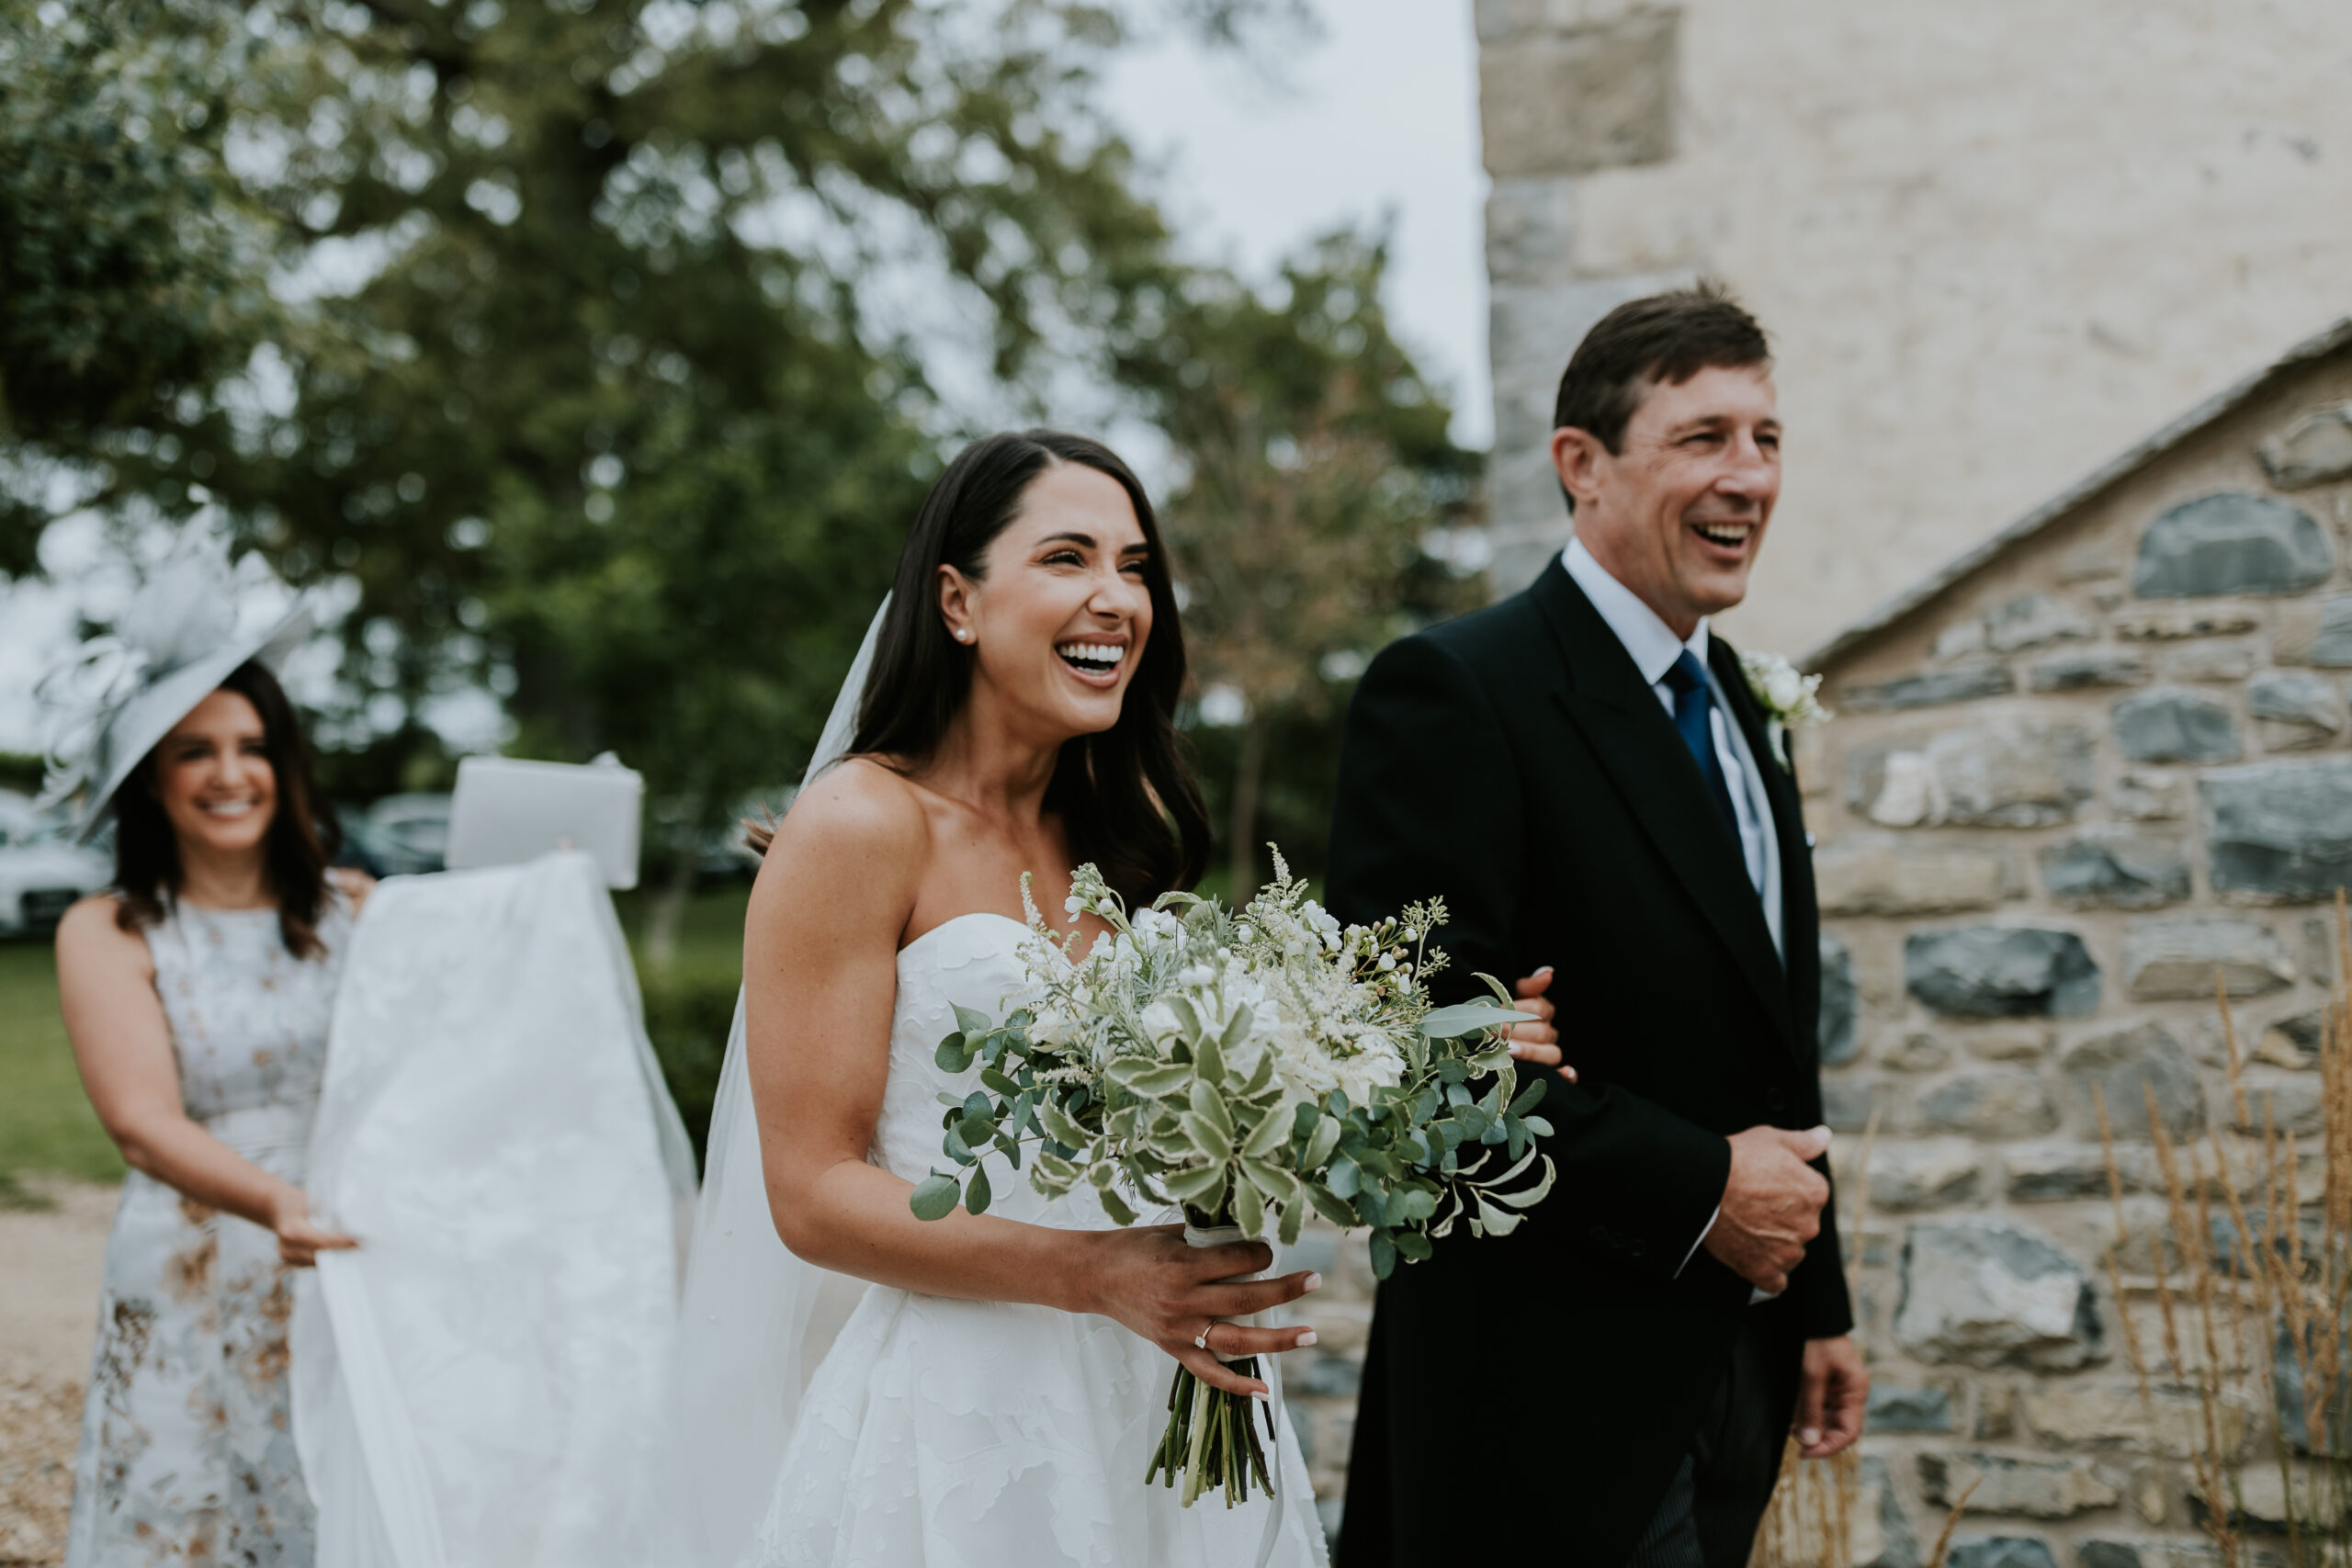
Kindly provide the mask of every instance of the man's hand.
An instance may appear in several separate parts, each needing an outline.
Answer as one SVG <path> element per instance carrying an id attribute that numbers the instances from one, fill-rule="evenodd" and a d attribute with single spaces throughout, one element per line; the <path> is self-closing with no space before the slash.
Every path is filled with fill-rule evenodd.
<path id="1" fill-rule="evenodd" d="M 1805 1458 L 1825 1458 L 1838 1453 L 1857 1440 L 1861 1431 L 1870 1381 L 1855 1341 L 1849 1336 L 1811 1339 L 1804 1347 L 1802 1378 L 1792 1427 Z"/>
<path id="2" fill-rule="evenodd" d="M 1805 1246 L 1819 1234 L 1821 1210 L 1830 1195 L 1827 1180 L 1805 1163 L 1826 1153 L 1831 1137 L 1826 1126 L 1802 1133 L 1757 1125 L 1729 1138 L 1733 1161 L 1718 1214 L 1702 1243 L 1708 1251 L 1757 1288 L 1776 1294 L 1787 1289 L 1787 1275 L 1803 1258 Z"/>
<path id="3" fill-rule="evenodd" d="M 1548 965 L 1516 982 L 1512 989 L 1518 1010 L 1536 1015 L 1536 1021 L 1515 1024 L 1510 1032 L 1510 1055 L 1516 1059 L 1541 1066 L 1555 1066 L 1566 1081 L 1574 1083 L 1577 1076 L 1573 1066 L 1563 1066 L 1558 1034 L 1555 1025 L 1555 1005 L 1544 996 L 1555 971 Z"/>

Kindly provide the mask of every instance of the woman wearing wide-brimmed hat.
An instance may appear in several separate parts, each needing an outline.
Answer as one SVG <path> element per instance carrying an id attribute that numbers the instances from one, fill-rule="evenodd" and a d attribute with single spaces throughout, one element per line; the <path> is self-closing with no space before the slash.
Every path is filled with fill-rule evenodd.
<path id="1" fill-rule="evenodd" d="M 60 998 L 82 1077 L 96 1112 L 131 1168 L 108 1243 L 101 1316 L 76 1466 L 68 1568 L 170 1562 L 296 1566 L 313 1561 L 313 1517 L 290 1429 L 288 1395 L 288 1269 L 355 1241 L 312 1221 L 300 1182 L 344 952 L 366 879 L 329 870 L 335 829 L 314 794 L 304 737 L 270 665 L 307 636 L 311 619 L 300 608 L 264 631 L 239 636 L 228 566 L 217 550 L 191 546 L 164 566 L 125 609 L 116 637 L 93 645 L 54 682 L 80 710 L 70 736 L 52 750 L 52 796 L 79 800 L 84 838 L 115 823 L 115 886 L 74 906 L 57 933 Z"/>

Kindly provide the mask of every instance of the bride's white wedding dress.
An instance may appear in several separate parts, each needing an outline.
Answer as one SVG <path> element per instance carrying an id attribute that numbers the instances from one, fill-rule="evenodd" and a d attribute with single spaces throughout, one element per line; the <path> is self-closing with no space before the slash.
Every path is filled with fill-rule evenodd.
<path id="1" fill-rule="evenodd" d="M 1261 1497 L 1229 1510 L 1215 1494 L 1186 1508 L 1145 1473 L 1165 1422 L 1173 1360 L 1114 1320 L 1039 1306 L 950 1299 L 869 1284 L 811 1374 L 798 1404 L 759 1543 L 759 1561 L 777 1568 L 1240 1568 L 1258 1562 L 1274 1506 Z M 954 1003 L 1001 1015 L 1003 1000 L 1020 987 L 1022 924 L 999 914 L 962 915 L 920 937 L 899 953 L 888 1084 L 869 1159 L 912 1182 L 942 1164 L 940 1092 L 960 1099 L 975 1085 L 935 1066 L 936 1044 L 956 1028 Z M 1308 1478 L 1286 1416 L 1278 1415 L 1279 1439 L 1268 1446 L 1282 1504 L 1270 1562 L 1293 1568 L 1327 1560 Z M 1056 1228 L 1109 1228 L 1113 1224 L 1087 1188 L 1049 1202 L 999 1153 L 987 1157 L 996 1215 Z"/>

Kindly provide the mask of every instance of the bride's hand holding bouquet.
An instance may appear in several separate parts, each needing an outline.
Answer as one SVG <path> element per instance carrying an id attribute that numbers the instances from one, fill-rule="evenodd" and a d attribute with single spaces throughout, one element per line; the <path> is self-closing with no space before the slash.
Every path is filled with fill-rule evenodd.
<path id="1" fill-rule="evenodd" d="M 942 1149 L 955 1166 L 917 1185 L 910 1202 L 919 1218 L 986 1211 L 994 1197 L 981 1156 L 998 1150 L 1049 1198 L 1088 1186 L 1114 1222 L 1134 1224 L 1138 1203 L 1182 1207 L 1191 1268 L 1159 1232 L 1163 1289 L 1110 1291 L 1125 1307 L 1112 1314 L 1178 1359 L 1168 1427 L 1147 1479 L 1182 1480 L 1184 1501 L 1221 1488 L 1229 1505 L 1272 1484 L 1248 1397 L 1262 1391 L 1255 1358 L 1313 1341 L 1311 1332 L 1223 1323 L 1297 1297 L 1304 1280 L 1206 1284 L 1271 1266 L 1265 1237 L 1294 1244 L 1310 1210 L 1342 1226 L 1368 1226 L 1374 1273 L 1423 1258 L 1460 1222 L 1478 1235 L 1505 1234 L 1550 1190 L 1553 1166 L 1533 1145 L 1551 1128 L 1532 1111 L 1544 1085 L 1518 1089 L 1507 1031 L 1525 1018 L 1490 979 L 1497 999 L 1433 1010 L 1425 983 L 1445 962 L 1427 940 L 1445 917 L 1442 903 L 1415 905 L 1374 927 L 1340 927 L 1289 873 L 1276 852 L 1276 876 L 1240 916 L 1213 900 L 1175 893 L 1130 914 L 1091 865 L 1077 870 L 1067 908 L 1111 927 L 1081 957 L 1074 936 L 1056 939 L 1024 894 L 1032 933 L 1023 953 L 1029 991 L 1002 1022 L 959 1005 L 958 1030 L 939 1043 L 941 1067 L 977 1074 L 978 1088 L 944 1108 Z M 1150 1265 L 1132 1246 L 1115 1248 L 1116 1270 Z"/>

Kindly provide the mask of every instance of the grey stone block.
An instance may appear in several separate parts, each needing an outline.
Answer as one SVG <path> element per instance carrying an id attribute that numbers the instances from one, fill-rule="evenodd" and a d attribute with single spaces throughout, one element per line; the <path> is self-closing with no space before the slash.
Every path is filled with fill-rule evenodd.
<path id="1" fill-rule="evenodd" d="M 1905 1387 L 1874 1383 L 1868 1397 L 1865 1426 L 1868 1430 L 1882 1434 L 1905 1433 L 1947 1433 L 1954 1428 L 1950 1393 L 1945 1389 Z"/>
<path id="2" fill-rule="evenodd" d="M 2205 820 L 2210 873 L 2216 891 L 2289 900 L 2320 899 L 2352 883 L 2352 759 L 2334 759 L 2256 764 L 2212 774 L 2199 781 L 2199 791 Z"/>
<path id="3" fill-rule="evenodd" d="M 1820 1061 L 1825 1066 L 1839 1066 L 1852 1061 L 1858 1053 L 1857 1017 L 1859 1000 L 1850 952 L 1840 939 L 1826 931 L 1818 938 L 1821 976 L 1821 999 L 1817 1028 L 1817 1041 Z"/>
<path id="4" fill-rule="evenodd" d="M 2059 641 L 2089 639 L 2097 635 L 2097 624 L 2090 614 L 2074 602 L 2041 593 L 2026 593 L 2006 602 L 1985 616 L 1985 635 L 1988 645 L 1996 651 L 2007 653 Z"/>
<path id="5" fill-rule="evenodd" d="M 1952 1541 L 1947 1559 L 1947 1568 L 2057 1568 L 2049 1544 L 2038 1538 L 2004 1536 L 1979 1537 L 1959 1537 Z"/>
<path id="6" fill-rule="evenodd" d="M 2100 988 L 2099 970 L 2078 935 L 2064 931 L 1989 926 L 1914 933 L 1905 940 L 1905 979 L 1909 992 L 1932 1010 L 1950 1017 L 2086 1016 L 2097 1010 Z"/>
<path id="7" fill-rule="evenodd" d="M 1931 1132 L 1959 1134 L 1993 1141 L 2048 1133 L 2058 1125 L 2058 1113 L 2041 1077 L 2032 1073 L 1997 1069 L 1969 1072 L 1938 1084 L 1917 1098 L 1917 1115 L 1920 1127 Z"/>
<path id="8" fill-rule="evenodd" d="M 2082 1267 L 2041 1232 L 1987 1215 L 1914 1222 L 1906 1235 L 1901 1263 L 1901 1297 L 1894 1321 L 1894 1337 L 1904 1348 L 1924 1362 L 1986 1367 L 2013 1366 L 2045 1371 L 2071 1371 L 2104 1355 L 2104 1332 L 2090 1279 Z"/>
<path id="9" fill-rule="evenodd" d="M 1921 843 L 1893 833 L 1845 835 L 1821 847 L 1815 855 L 1816 887 L 1821 912 L 1833 917 L 1948 913 L 1987 908 L 2002 899 L 2009 880 L 2005 858 L 1999 851 L 1970 844 Z"/>
<path id="10" fill-rule="evenodd" d="M 1919 1568 L 1919 1550 L 1894 1486 L 1885 1460 L 1874 1455 L 1860 1460 L 1860 1500 L 1854 1513 L 1853 1531 L 1849 1540 L 1854 1568 Z"/>
<path id="11" fill-rule="evenodd" d="M 2352 477 L 2352 402 L 2312 411 L 2262 442 L 2257 453 L 2273 485 L 2279 490 L 2290 491 Z"/>
<path id="12" fill-rule="evenodd" d="M 1876 1085 L 1871 1079 L 1839 1076 L 1823 1079 L 1822 1087 L 1823 1121 L 1835 1131 L 1860 1133 L 1868 1127 L 1877 1095 Z"/>
<path id="13" fill-rule="evenodd" d="M 1958 1506 L 1961 1496 L 1975 1486 L 1965 1506 L 1970 1513 L 2012 1514 L 2056 1519 L 2113 1505 L 2120 1499 L 2120 1477 L 2090 1461 L 2076 1459 L 2019 1459 L 1984 1453 L 1923 1453 L 1918 1460 L 1923 1493 L 1928 1502 L 1941 1507 Z M 2028 1561 L 2048 1562 L 2047 1555 Z"/>
<path id="14" fill-rule="evenodd" d="M 1573 276 L 1574 188 L 1572 180 L 1557 175 L 1498 180 L 1490 190 L 1486 211 L 1487 258 L 1490 279 L 1500 282 L 1539 284 L 1561 281 Z"/>
<path id="15" fill-rule="evenodd" d="M 2109 804 L 2116 816 L 2126 820 L 2177 820 L 2185 815 L 2187 789 L 2183 776 L 2157 769 L 2123 770 L 2109 794 Z"/>
<path id="16" fill-rule="evenodd" d="M 2319 607 L 2317 626 L 2309 654 L 2309 663 L 2321 668 L 2352 668 L 2352 595 L 2337 595 L 2323 601 Z"/>
<path id="17" fill-rule="evenodd" d="M 2004 1190 L 2013 1203 L 2111 1199 L 2113 1188 L 2109 1170 L 2107 1147 L 2103 1145 L 2041 1145 L 2010 1150 L 2003 1156 Z M 2126 1192 L 2139 1190 L 2143 1185 L 2135 1163 L 2120 1156 L 2116 1167 Z"/>
<path id="18" fill-rule="evenodd" d="M 2251 632 L 2260 625 L 2260 616 L 2250 609 L 2234 606 L 2171 606 L 2139 608 L 2118 613 L 2111 623 L 2117 637 L 2124 641 L 2165 641 Z"/>
<path id="19" fill-rule="evenodd" d="M 2333 684 L 2324 678 L 2300 671 L 2269 670 L 2253 677 L 2246 685 L 2250 711 L 2257 717 L 2307 724 L 2332 732 L 2342 728 L 2342 705 Z"/>
<path id="20" fill-rule="evenodd" d="M 1947 1046 L 1932 1035 L 1923 1032 L 1915 1032 L 1907 1035 L 1899 1044 L 1882 1053 L 1883 1064 L 1894 1070 L 1910 1073 L 1927 1073 L 1939 1071 L 1951 1064 L 1951 1055 Z"/>
<path id="21" fill-rule="evenodd" d="M 1350 1358 L 1324 1355 L 1312 1358 L 1304 1369 L 1297 1368 L 1295 1359 L 1286 1370 L 1291 1388 L 1299 1393 L 1340 1398 L 1354 1398 L 1358 1392 L 1361 1379 L 1360 1363 Z"/>
<path id="22" fill-rule="evenodd" d="M 2044 886 L 2054 900 L 2077 907 L 2154 908 L 2188 897 L 2191 888 L 2186 842 L 2181 840 L 2139 833 L 2129 829 L 2100 829 L 2041 849 L 2038 858 Z"/>
<path id="23" fill-rule="evenodd" d="M 2283 501 L 2230 491 L 2176 505 L 2157 517 L 2143 536 L 2133 571 L 2133 591 L 2143 598 L 2209 597 L 2237 593 L 2284 593 L 2303 591 L 2324 581 L 2334 567 L 2334 550 L 2324 529 L 2305 513 Z"/>
<path id="24" fill-rule="evenodd" d="M 2160 660 L 2158 674 L 2165 682 L 2233 682 L 2247 679 L 2264 661 L 2256 645 L 2248 639 L 2215 639 L 2188 642 L 2165 650 Z"/>
<path id="25" fill-rule="evenodd" d="M 2056 653 L 2038 660 L 2029 667 L 2028 686 L 2032 692 L 2046 693 L 2109 687 L 2127 687 L 2144 683 L 2150 676 L 2146 660 L 2132 652 L 2112 649 L 2087 649 Z"/>
<path id="26" fill-rule="evenodd" d="M 1867 1175 L 1870 1201 L 1874 1207 L 1894 1213 L 1938 1209 L 1975 1202 L 1980 1195 L 1981 1168 L 1978 1149 L 1967 1143 L 1951 1138 L 1919 1144 L 1900 1144 L 1882 1148 L 1873 1155 Z"/>
<path id="27" fill-rule="evenodd" d="M 2237 761 L 2243 754 L 2243 746 L 2228 707 L 2214 699 L 2186 690 L 2165 688 L 2139 694 L 2118 700 L 2112 710 L 2112 728 L 2117 745 L 2125 756 L 2136 761 L 2204 763 Z"/>
<path id="28" fill-rule="evenodd" d="M 2113 1134 L 2119 1141 L 2152 1141 L 2151 1097 L 2156 1120 L 2176 1141 L 2201 1133 L 2206 1122 L 2202 1086 L 2195 1065 L 2180 1043 L 2158 1024 L 2149 1022 L 2129 1030 L 2080 1042 L 2064 1052 L 2060 1064 L 2075 1091 L 2080 1127 L 2087 1135 L 2098 1135 L 2098 1105 L 2103 1100 Z"/>
<path id="29" fill-rule="evenodd" d="M 2248 920 L 2214 917 L 2187 916 L 2133 922 L 2124 936 L 2124 964 L 2127 992 L 2136 1000 L 2210 1000 L 2214 995 L 2217 971 L 2231 998 L 2258 996 L 2287 987 L 2296 978 L 2296 966 L 2272 931 Z"/>
<path id="30" fill-rule="evenodd" d="M 1883 825 L 1905 827 L 1943 823 L 1963 826 L 2036 827 L 2069 821 L 2094 792 L 2096 762 L 2091 734 L 2077 725 L 2051 725 L 2007 717 L 1947 728 L 1920 742 L 1858 747 L 1849 756 L 1847 794 L 1853 809 Z"/>
<path id="31" fill-rule="evenodd" d="M 1844 688 L 1838 696 L 1839 706 L 1857 712 L 1892 711 L 1928 707 L 2004 694 L 2016 690 L 2015 677 L 2006 665 L 1978 665 L 1921 673 L 1874 685 Z"/>
<path id="32" fill-rule="evenodd" d="M 1508 45 L 1480 51 L 1483 143 L 1487 168 L 1497 179 L 1527 175 L 1577 175 L 1607 168 L 1664 162 L 1676 152 L 1675 105 L 1679 102 L 1679 10 L 1638 11 L 1600 25 L 1524 33 Z"/>

